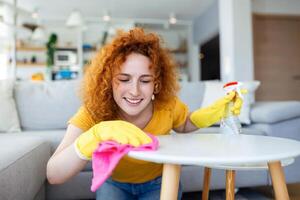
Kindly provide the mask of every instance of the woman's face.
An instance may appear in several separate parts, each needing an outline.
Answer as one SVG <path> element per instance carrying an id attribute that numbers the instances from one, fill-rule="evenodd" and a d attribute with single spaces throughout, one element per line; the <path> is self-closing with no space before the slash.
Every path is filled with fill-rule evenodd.
<path id="1" fill-rule="evenodd" d="M 149 58 L 141 54 L 135 53 L 130 53 L 127 57 L 125 62 L 121 65 L 120 70 L 114 73 L 113 88 L 113 96 L 116 103 L 120 109 L 121 113 L 132 117 L 140 115 L 144 113 L 152 112 L 152 107 L 151 98 L 153 94 L 154 88 L 154 71 L 149 69 L 150 63 Z"/>

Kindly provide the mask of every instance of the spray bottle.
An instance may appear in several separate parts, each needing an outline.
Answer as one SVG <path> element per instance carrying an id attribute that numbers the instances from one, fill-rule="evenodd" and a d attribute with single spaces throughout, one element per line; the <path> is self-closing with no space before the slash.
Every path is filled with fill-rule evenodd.
<path id="1" fill-rule="evenodd" d="M 241 133 L 241 124 L 238 117 L 232 113 L 233 102 L 229 102 L 225 110 L 225 116 L 221 121 L 220 127 L 221 133 L 232 134 L 237 135 Z M 242 92 L 241 94 L 241 89 L 242 83 L 240 82 L 229 82 L 223 86 L 223 88 L 227 94 L 228 93 L 234 91 L 235 91 L 238 96 L 243 99 Z"/>

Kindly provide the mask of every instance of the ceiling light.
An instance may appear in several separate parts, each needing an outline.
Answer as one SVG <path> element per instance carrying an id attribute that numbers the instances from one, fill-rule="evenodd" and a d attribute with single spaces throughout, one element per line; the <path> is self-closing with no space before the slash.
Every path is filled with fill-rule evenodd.
<path id="1" fill-rule="evenodd" d="M 38 19 L 39 15 L 38 13 L 38 9 L 37 8 L 35 9 L 34 10 L 31 15 L 32 18 L 34 19 Z"/>
<path id="2" fill-rule="evenodd" d="M 84 22 L 83 23 L 83 18 L 81 12 L 77 10 L 73 10 L 67 19 L 66 24 L 66 26 L 71 27 L 75 27 L 82 26 Z"/>
<path id="3" fill-rule="evenodd" d="M 169 23 L 172 24 L 176 24 L 177 22 L 177 21 L 176 17 L 174 13 L 171 13 L 169 17 Z"/>
<path id="4" fill-rule="evenodd" d="M 111 19 L 111 17 L 108 11 L 104 11 L 104 15 L 102 16 L 102 20 L 106 22 L 110 21 Z"/>

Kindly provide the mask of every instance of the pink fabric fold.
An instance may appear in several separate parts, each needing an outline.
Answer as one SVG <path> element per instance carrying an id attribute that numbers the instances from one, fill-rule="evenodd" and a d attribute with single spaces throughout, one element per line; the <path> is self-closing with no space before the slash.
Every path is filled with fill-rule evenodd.
<path id="1" fill-rule="evenodd" d="M 93 152 L 92 159 L 93 176 L 91 188 L 91 191 L 95 192 L 105 181 L 111 174 L 114 169 L 122 157 L 126 155 L 129 151 L 152 151 L 157 149 L 159 144 L 157 138 L 151 134 L 147 134 L 151 137 L 152 141 L 151 143 L 139 146 L 140 147 L 135 147 L 131 145 L 126 145 L 120 144 L 114 141 L 107 141 L 100 143 L 97 149 Z"/>

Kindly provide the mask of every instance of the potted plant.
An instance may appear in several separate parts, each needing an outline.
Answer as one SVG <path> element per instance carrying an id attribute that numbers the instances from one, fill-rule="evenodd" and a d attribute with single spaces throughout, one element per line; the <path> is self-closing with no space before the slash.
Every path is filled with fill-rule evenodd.
<path id="1" fill-rule="evenodd" d="M 54 57 L 55 49 L 57 41 L 57 35 L 54 33 L 52 33 L 49 37 L 49 39 L 47 43 L 46 42 L 47 52 L 47 69 L 49 70 L 47 70 L 50 76 L 51 76 L 52 66 L 53 68 L 54 62 Z"/>

